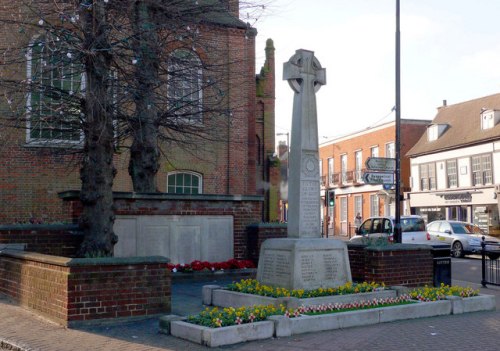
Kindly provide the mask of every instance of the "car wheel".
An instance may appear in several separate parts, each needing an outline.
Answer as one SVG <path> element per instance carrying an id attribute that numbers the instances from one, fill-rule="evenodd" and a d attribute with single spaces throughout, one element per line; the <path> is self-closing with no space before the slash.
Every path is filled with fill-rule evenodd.
<path id="1" fill-rule="evenodd" d="M 458 258 L 462 257 L 464 256 L 463 252 L 463 248 L 462 244 L 458 241 L 457 241 L 452 244 L 451 253 L 453 257 Z"/>

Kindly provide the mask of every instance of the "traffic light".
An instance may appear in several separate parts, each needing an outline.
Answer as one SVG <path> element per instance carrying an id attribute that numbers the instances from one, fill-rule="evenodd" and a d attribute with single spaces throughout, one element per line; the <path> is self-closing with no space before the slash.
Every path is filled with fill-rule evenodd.
<path id="1" fill-rule="evenodd" d="M 328 190 L 328 206 L 330 207 L 334 207 L 335 203 L 335 194 L 334 190 Z"/>

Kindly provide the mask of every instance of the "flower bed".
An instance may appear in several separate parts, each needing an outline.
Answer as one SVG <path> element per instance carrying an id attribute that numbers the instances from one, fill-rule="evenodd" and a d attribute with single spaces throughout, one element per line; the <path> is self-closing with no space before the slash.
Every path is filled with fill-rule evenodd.
<path id="1" fill-rule="evenodd" d="M 287 336 L 303 333 L 374 324 L 406 319 L 430 317 L 435 316 L 494 309 L 495 305 L 494 296 L 478 295 L 478 291 L 468 288 L 443 286 L 436 288 L 427 287 L 413 290 L 398 297 L 380 298 L 343 303 L 303 306 L 293 309 L 272 305 L 234 308 L 230 307 L 221 309 L 217 308 L 207 309 L 198 315 L 188 317 L 186 322 L 178 321 L 172 322 L 171 329 L 172 335 L 212 347 L 265 338 Z M 366 293 L 356 295 L 366 296 Z"/>
<path id="2" fill-rule="evenodd" d="M 413 289 L 410 293 L 411 298 L 420 301 L 432 301 L 443 300 L 450 296 L 455 296 L 465 298 L 471 297 L 479 295 L 479 290 L 475 290 L 469 287 L 465 287 L 455 286 L 451 287 L 442 283 L 439 287 L 431 287 L 427 286 L 420 288 Z"/>
<path id="3" fill-rule="evenodd" d="M 202 261 L 196 260 L 188 264 L 168 264 L 168 268 L 174 273 L 179 272 L 189 272 L 212 271 L 212 272 L 219 271 L 238 269 L 255 268 L 255 264 L 249 260 L 242 260 L 233 259 L 223 262 L 212 262 Z"/>
<path id="4" fill-rule="evenodd" d="M 370 283 L 363 282 L 358 284 L 349 282 L 341 286 L 328 288 L 320 288 L 312 290 L 305 290 L 301 289 L 297 290 L 289 290 L 284 288 L 268 286 L 260 284 L 256 279 L 244 279 L 239 282 L 234 282 L 226 287 L 227 290 L 243 293 L 277 298 L 282 297 L 294 297 L 300 299 L 327 296 L 342 295 L 363 293 L 384 290 L 386 286 L 374 282 Z"/>

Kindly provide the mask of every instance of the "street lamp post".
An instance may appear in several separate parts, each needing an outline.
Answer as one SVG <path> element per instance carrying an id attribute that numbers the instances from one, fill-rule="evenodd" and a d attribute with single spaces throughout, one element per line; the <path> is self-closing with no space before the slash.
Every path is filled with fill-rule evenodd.
<path id="1" fill-rule="evenodd" d="M 395 157 L 396 161 L 395 178 L 395 221 L 394 240 L 397 244 L 402 242 L 400 216 L 400 174 L 400 127 L 401 113 L 400 90 L 400 0 L 396 0 L 396 19 L 395 66 L 395 103 L 396 107 L 395 116 Z"/>

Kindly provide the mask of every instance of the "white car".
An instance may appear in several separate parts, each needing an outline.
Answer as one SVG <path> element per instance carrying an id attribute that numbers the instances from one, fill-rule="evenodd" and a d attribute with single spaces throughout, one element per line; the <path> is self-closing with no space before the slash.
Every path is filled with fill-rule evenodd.
<path id="1" fill-rule="evenodd" d="M 358 244 L 374 243 L 377 241 L 387 241 L 392 242 L 394 233 L 394 217 L 370 217 L 363 222 L 356 230 L 356 235 L 350 239 L 350 243 L 360 243 Z M 402 230 L 402 243 L 423 244 L 431 244 L 430 237 L 426 232 L 425 221 L 421 216 L 415 215 L 408 216 L 400 216 L 400 222 Z"/>

